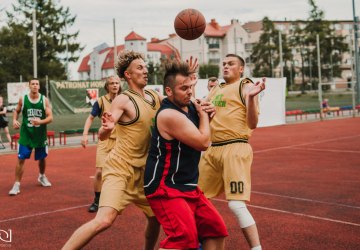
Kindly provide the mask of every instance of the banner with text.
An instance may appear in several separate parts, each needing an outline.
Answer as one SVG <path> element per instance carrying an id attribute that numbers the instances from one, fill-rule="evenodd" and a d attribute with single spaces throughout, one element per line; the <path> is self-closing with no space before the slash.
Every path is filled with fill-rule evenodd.
<path id="1" fill-rule="evenodd" d="M 106 94 L 104 87 L 106 81 L 62 81 L 60 82 L 50 81 L 50 98 L 52 105 L 52 109 L 54 114 L 64 114 L 89 113 L 91 110 L 93 105 L 97 99 L 99 97 Z"/>

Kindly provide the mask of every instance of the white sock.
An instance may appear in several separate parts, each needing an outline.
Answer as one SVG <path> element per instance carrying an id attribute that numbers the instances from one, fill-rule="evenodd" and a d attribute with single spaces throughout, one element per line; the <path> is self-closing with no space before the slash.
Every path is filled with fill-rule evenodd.
<path id="1" fill-rule="evenodd" d="M 259 245 L 257 246 L 250 249 L 252 250 L 262 250 L 262 249 L 261 245 Z"/>

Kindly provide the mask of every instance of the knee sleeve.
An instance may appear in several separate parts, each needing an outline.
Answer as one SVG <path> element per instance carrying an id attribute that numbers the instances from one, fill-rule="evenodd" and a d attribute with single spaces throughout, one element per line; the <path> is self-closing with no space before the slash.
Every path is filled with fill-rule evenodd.
<path id="1" fill-rule="evenodd" d="M 244 201 L 236 201 L 233 200 L 229 201 L 228 205 L 231 210 L 235 215 L 237 217 L 241 228 L 245 228 L 255 224 L 255 222 L 252 216 L 248 210 Z"/>

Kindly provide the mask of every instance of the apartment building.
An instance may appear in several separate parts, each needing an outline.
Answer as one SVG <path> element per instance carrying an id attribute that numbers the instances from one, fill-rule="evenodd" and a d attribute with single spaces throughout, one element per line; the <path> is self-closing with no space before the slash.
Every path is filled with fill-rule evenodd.
<path id="1" fill-rule="evenodd" d="M 252 76 L 253 63 L 251 60 L 251 55 L 254 44 L 258 43 L 260 37 L 263 32 L 262 27 L 262 21 L 249 22 L 242 24 L 236 19 L 232 19 L 228 25 L 221 25 L 213 18 L 207 25 L 203 35 L 197 39 L 190 41 L 182 39 L 175 34 L 170 34 L 167 38 L 163 39 L 151 38 L 150 42 L 146 42 L 147 39 L 133 31 L 125 37 L 125 44 L 117 46 L 117 54 L 125 49 L 130 50 L 132 49 L 143 53 L 147 62 L 153 62 L 155 65 L 160 63 L 160 58 L 172 58 L 178 55 L 185 59 L 191 56 L 198 58 L 199 64 L 212 64 L 221 66 L 221 60 L 227 53 L 234 53 L 243 57 L 246 61 L 245 76 Z M 78 71 L 80 80 L 95 79 L 101 79 L 109 75 L 114 74 L 114 48 L 103 44 L 97 47 L 89 54 L 83 58 Z M 353 28 L 352 21 L 348 20 L 334 22 L 333 27 L 337 35 L 345 36 L 350 48 L 353 48 Z M 353 57 L 351 53 L 344 53 L 340 67 L 342 70 L 341 78 L 335 80 L 344 83 L 353 76 Z M 291 37 L 291 32 L 299 22 L 300 27 L 305 27 L 305 21 L 285 21 L 274 21 L 275 28 L 279 30 L 284 34 Z M 293 50 L 294 61 L 292 62 L 295 67 L 295 83 L 302 83 L 301 68 L 301 58 L 298 50 Z M 274 69 L 274 76 L 279 78 L 280 74 L 279 66 Z M 305 66 L 312 62 L 304 62 Z"/>

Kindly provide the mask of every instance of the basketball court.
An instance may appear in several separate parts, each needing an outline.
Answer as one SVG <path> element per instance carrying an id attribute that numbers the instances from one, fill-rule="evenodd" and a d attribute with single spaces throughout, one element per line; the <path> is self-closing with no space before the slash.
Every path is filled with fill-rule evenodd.
<path id="1" fill-rule="evenodd" d="M 261 128 L 256 129 L 250 142 L 254 151 L 254 160 L 252 173 L 253 186 L 252 199 L 249 207 L 257 223 L 263 249 L 360 249 L 360 180 L 359 176 L 360 156 L 360 118 L 346 118 Z M 91 146 L 85 149 L 80 147 L 51 149 L 49 153 L 47 175 L 54 186 L 45 189 L 37 183 L 38 170 L 36 162 L 30 160 L 25 163 L 25 171 L 21 187 L 21 193 L 13 198 L 7 195 L 13 183 L 16 153 L 2 154 L 0 164 L 2 175 L 0 186 L 0 227 L 1 237 L 0 246 L 15 249 L 60 249 L 76 228 L 95 216 L 86 211 L 93 198 L 92 178 L 94 171 L 96 146 Z M 97 236 L 85 249 L 142 249 L 145 218 L 135 206 L 129 206 L 110 229 Z M 249 249 L 233 215 L 228 208 L 223 196 L 212 200 L 224 218 L 230 234 L 226 241 L 226 249 Z M 4 232 L 11 233 L 11 242 L 6 242 Z"/>

